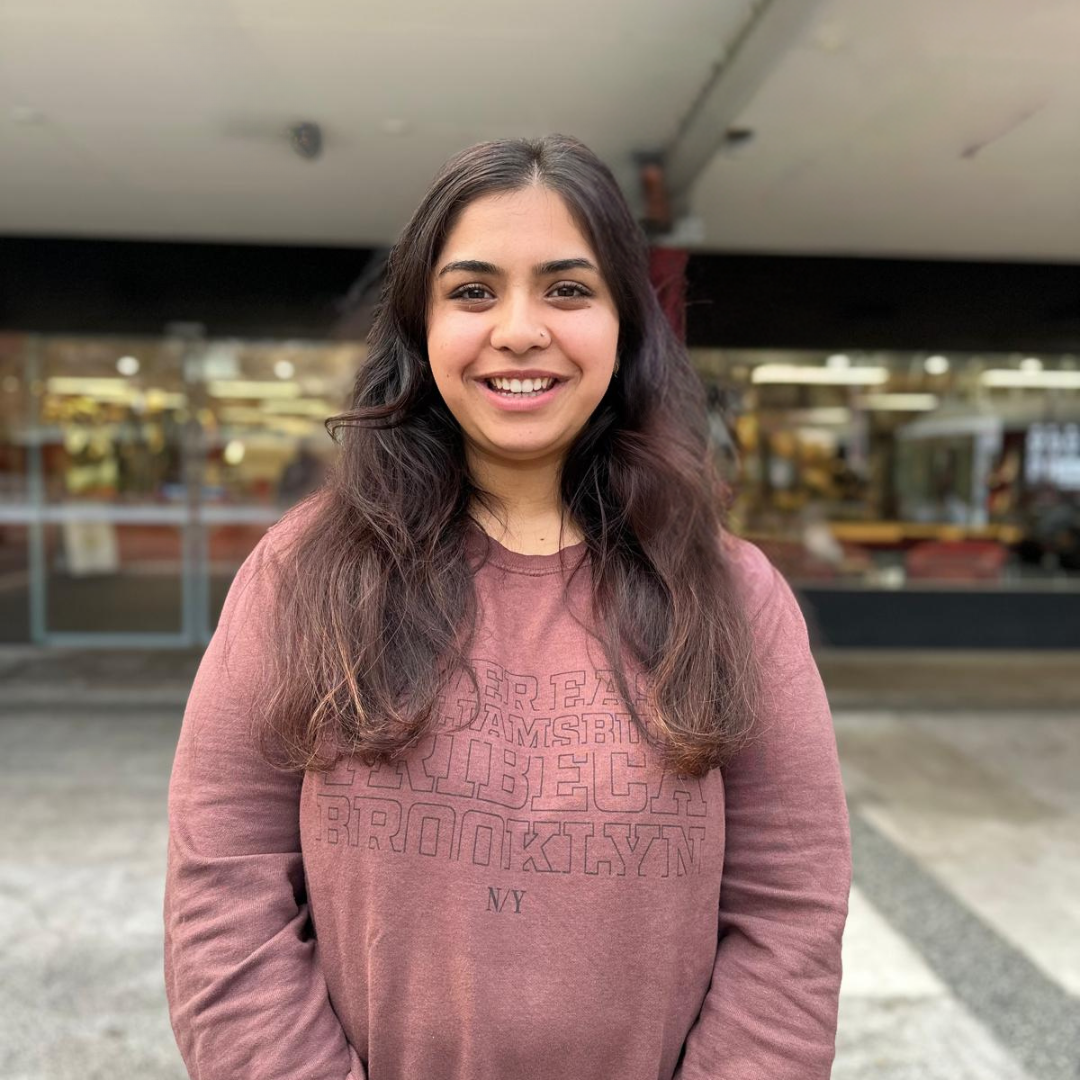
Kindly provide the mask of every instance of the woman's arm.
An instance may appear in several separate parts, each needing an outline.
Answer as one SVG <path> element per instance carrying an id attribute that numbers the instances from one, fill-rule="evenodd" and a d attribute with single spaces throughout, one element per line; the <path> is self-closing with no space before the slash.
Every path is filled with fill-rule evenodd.
<path id="1" fill-rule="evenodd" d="M 172 774 L 169 797 L 169 846 L 165 901 L 165 976 L 172 1026 L 192 1080 L 361 1080 L 365 1072 L 332 1010 L 309 921 L 299 836 L 298 807 L 301 776 L 272 769 L 259 756 L 251 692 L 268 669 L 266 613 L 274 595 L 269 535 L 256 548 L 234 580 L 213 638 L 203 658 L 188 701 Z"/>
<path id="2" fill-rule="evenodd" d="M 744 556 L 766 597 L 753 626 L 764 672 L 765 712 L 761 734 L 724 770 L 726 847 L 721 890 L 719 943 L 711 985 L 687 1042 L 677 1080 L 828 1080 L 833 1059 L 841 963 L 841 939 L 846 917 L 851 872 L 848 821 L 829 706 L 808 643 L 805 622 L 789 586 L 756 549 L 745 545 Z"/>

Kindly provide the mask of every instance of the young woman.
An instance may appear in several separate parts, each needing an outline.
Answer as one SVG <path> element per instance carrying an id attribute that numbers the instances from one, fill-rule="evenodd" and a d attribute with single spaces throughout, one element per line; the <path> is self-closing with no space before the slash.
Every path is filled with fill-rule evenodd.
<path id="1" fill-rule="evenodd" d="M 828 706 L 794 596 L 759 551 L 722 528 L 701 390 L 649 287 L 645 243 L 608 169 L 578 141 L 553 138 L 478 144 L 446 164 L 398 241 L 350 411 L 329 422 L 342 445 L 341 464 L 326 486 L 272 528 L 237 576 L 191 692 L 173 772 L 166 910 L 166 979 L 174 1030 L 190 1075 L 201 1080 L 531 1080 L 823 1080 L 830 1075 L 850 870 L 846 812 Z"/>

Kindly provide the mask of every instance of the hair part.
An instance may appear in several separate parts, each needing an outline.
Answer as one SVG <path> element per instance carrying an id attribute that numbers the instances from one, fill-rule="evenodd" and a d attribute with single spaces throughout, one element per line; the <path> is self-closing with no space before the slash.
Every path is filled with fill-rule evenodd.
<path id="1" fill-rule="evenodd" d="M 723 499 L 711 462 L 703 391 L 685 349 L 672 332 L 649 282 L 647 242 L 608 168 L 580 141 L 556 134 L 536 141 L 509 140 L 477 144 L 455 156 L 440 170 L 390 254 L 385 284 L 368 339 L 369 356 L 356 375 L 350 409 L 326 422 L 342 453 L 322 493 L 310 501 L 306 526 L 296 535 L 291 557 L 304 571 L 281 573 L 275 611 L 275 669 L 266 683 L 263 713 L 281 764 L 322 769 L 347 752 L 369 762 L 398 756 L 437 728 L 439 697 L 449 679 L 463 672 L 475 682 L 468 656 L 476 624 L 476 597 L 466 548 L 471 506 L 492 501 L 468 473 L 462 432 L 437 391 L 427 360 L 426 323 L 435 264 L 464 208 L 484 196 L 541 184 L 559 195 L 594 251 L 618 312 L 620 372 L 566 454 L 559 479 L 563 509 L 585 538 L 594 602 L 594 628 L 635 724 L 659 732 L 663 751 L 675 770 L 696 776 L 724 763 L 745 741 L 755 722 L 757 691 L 748 624 L 721 541 Z M 641 666 L 651 686 L 649 726 L 633 701 L 624 658 Z"/>

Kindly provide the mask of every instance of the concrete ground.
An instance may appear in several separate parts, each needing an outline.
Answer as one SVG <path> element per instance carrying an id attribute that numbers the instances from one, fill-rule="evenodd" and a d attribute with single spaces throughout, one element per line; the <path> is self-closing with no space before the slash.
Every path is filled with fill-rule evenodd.
<path id="1" fill-rule="evenodd" d="M 1078 1080 L 1080 1069 L 1080 715 L 1064 667 L 1040 681 L 1039 667 L 1000 657 L 992 665 L 958 658 L 960 696 L 946 676 L 910 659 L 879 657 L 843 678 L 844 658 L 821 660 L 832 698 L 852 821 L 855 871 L 834 1079 L 844 1080 Z M 73 654 L 66 658 L 19 649 L 0 655 L 0 1079 L 7 1080 L 184 1080 L 169 1027 L 161 976 L 161 916 L 166 784 L 192 661 L 176 654 Z"/>

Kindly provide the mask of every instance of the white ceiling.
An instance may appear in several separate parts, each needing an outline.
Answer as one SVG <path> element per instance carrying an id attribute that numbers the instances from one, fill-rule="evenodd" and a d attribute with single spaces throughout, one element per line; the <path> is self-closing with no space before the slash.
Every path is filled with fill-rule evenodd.
<path id="1" fill-rule="evenodd" d="M 1080 0 L 827 0 L 803 39 L 774 71 L 739 121 L 758 135 L 742 156 L 717 155 L 696 184 L 694 206 L 704 219 L 709 247 L 755 251 L 1063 260 L 1080 261 Z"/>
<path id="2" fill-rule="evenodd" d="M 440 0 L 403 0 L 388 6 L 333 0 L 0 0 L 0 233 L 375 245 L 391 242 L 437 167 L 451 152 L 482 138 L 564 131 L 582 137 L 613 166 L 632 198 L 637 198 L 633 152 L 677 146 L 677 133 L 761 0 L 522 0 L 456 5 Z M 1080 260 L 1080 0 L 823 0 L 794 47 L 761 77 L 760 90 L 737 119 L 757 136 L 740 155 L 714 155 L 690 192 L 690 209 L 705 224 L 700 247 L 719 250 Z M 293 155 L 281 133 L 288 122 L 316 119 L 327 133 L 324 157 L 311 164 Z"/>

